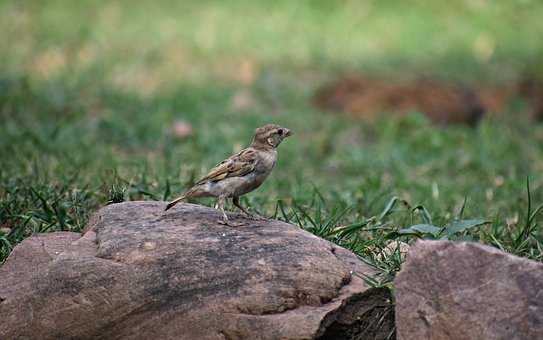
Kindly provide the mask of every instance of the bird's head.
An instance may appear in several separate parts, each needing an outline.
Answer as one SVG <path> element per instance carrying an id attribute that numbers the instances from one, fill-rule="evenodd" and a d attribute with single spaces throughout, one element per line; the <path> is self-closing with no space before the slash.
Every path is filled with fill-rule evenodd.
<path id="1" fill-rule="evenodd" d="M 288 129 L 275 124 L 267 124 L 267 125 L 260 127 L 256 129 L 254 138 L 252 143 L 253 147 L 267 149 L 273 148 L 273 149 L 277 148 L 282 141 L 286 138 L 292 135 L 292 131 Z"/>

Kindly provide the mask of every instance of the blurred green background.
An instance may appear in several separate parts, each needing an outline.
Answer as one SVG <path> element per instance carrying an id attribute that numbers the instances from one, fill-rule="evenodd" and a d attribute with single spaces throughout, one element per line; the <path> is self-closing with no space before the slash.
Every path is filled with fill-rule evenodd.
<path id="1" fill-rule="evenodd" d="M 379 215 L 394 196 L 414 207 L 421 204 L 438 227 L 457 217 L 483 218 L 492 222 L 460 236 L 480 240 L 524 256 L 541 259 L 543 234 L 537 224 L 525 235 L 529 242 L 520 249 L 513 242 L 525 230 L 528 207 L 527 176 L 531 183 L 530 212 L 543 202 L 543 126 L 529 112 L 527 101 L 516 97 L 513 89 L 527 77 L 536 84 L 543 77 L 543 4 L 537 1 L 263 1 L 50 1 L 0 1 L 0 260 L 5 259 L 14 245 L 35 232 L 82 229 L 92 211 L 110 202 L 143 199 L 171 199 L 216 163 L 248 144 L 255 128 L 271 121 L 291 128 L 296 134 L 280 146 L 278 166 L 262 188 L 246 196 L 244 203 L 265 215 L 291 220 L 315 232 L 326 221 L 327 228 L 341 227 Z M 387 110 L 372 109 L 373 119 L 314 106 L 315 92 L 346 75 L 364 75 L 387 82 L 399 79 L 428 79 L 478 88 L 511 94 L 508 104 L 493 106 L 475 127 L 464 124 L 435 125 L 421 109 L 399 115 Z M 422 217 L 414 210 L 397 206 L 380 222 L 383 230 L 395 230 L 417 223 Z M 355 240 L 347 245 L 364 255 L 387 243 L 381 232 L 358 230 Z M 541 220 L 535 213 L 533 223 Z"/>

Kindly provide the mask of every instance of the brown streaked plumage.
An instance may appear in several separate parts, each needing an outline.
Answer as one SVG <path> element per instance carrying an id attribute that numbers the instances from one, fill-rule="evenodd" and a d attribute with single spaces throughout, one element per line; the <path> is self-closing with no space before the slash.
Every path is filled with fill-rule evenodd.
<path id="1" fill-rule="evenodd" d="M 258 188 L 271 172 L 276 163 L 277 155 L 276 149 L 284 139 L 293 133 L 288 129 L 272 123 L 256 129 L 254 137 L 250 146 L 216 165 L 209 173 L 199 180 L 188 190 L 182 195 L 168 204 L 165 210 L 169 209 L 179 202 L 187 198 L 206 197 L 217 197 L 217 206 L 223 214 L 223 222 L 227 224 L 228 218 L 224 210 L 224 203 L 227 198 L 233 198 L 234 205 L 250 217 L 252 215 L 240 205 L 239 197 Z"/>

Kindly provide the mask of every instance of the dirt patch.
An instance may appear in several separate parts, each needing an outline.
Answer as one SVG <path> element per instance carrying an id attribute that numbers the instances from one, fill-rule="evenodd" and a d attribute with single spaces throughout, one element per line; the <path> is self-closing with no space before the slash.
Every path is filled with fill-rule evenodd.
<path id="1" fill-rule="evenodd" d="M 543 81 L 527 78 L 510 86 L 494 87 L 473 86 L 424 78 L 412 80 L 394 80 L 358 75 L 349 75 L 341 77 L 318 90 L 313 99 L 313 103 L 320 109 L 334 111 L 346 112 L 356 117 L 370 120 L 375 118 L 384 111 L 397 115 L 402 115 L 415 111 L 424 113 L 432 121 L 439 124 L 461 123 L 474 125 L 486 114 L 496 115 L 508 110 L 514 102 L 520 99 L 522 103 L 522 111 L 533 118 L 543 120 Z"/>

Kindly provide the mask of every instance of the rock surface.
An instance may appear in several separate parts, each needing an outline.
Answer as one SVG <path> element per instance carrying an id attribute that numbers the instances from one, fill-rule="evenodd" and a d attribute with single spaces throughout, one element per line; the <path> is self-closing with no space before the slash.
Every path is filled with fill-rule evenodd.
<path id="1" fill-rule="evenodd" d="M 354 255 L 293 225 L 271 220 L 251 221 L 231 213 L 231 219 L 244 225 L 232 227 L 217 224 L 221 214 L 210 208 L 183 203 L 164 214 L 165 202 L 128 202 L 108 206 L 98 211 L 92 218 L 84 235 L 63 232 L 38 235 L 27 239 L 16 247 L 0 271 L 0 339 L 203 339 L 324 339 L 387 338 L 393 329 L 394 318 L 388 290 L 369 288 L 361 277 L 373 272 Z"/>
<path id="2" fill-rule="evenodd" d="M 396 322 L 398 339 L 404 340 L 435 339 L 543 339 L 543 264 L 511 255 L 490 247 L 474 243 L 441 241 L 418 241 L 410 250 L 403 268 L 396 278 Z"/>

